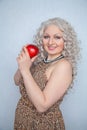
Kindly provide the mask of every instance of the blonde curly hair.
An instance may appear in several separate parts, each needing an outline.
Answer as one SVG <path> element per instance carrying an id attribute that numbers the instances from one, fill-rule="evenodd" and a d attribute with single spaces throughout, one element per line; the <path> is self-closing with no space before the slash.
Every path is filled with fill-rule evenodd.
<path id="1" fill-rule="evenodd" d="M 77 62 L 79 58 L 80 47 L 79 46 L 79 39 L 78 41 L 76 33 L 75 31 L 71 25 L 65 20 L 61 18 L 57 17 L 58 18 L 53 18 L 46 21 L 42 23 L 40 27 L 37 31 L 36 35 L 34 37 L 34 43 L 38 46 L 40 51 L 39 56 L 38 60 L 39 58 L 39 60 L 43 59 L 44 55 L 45 57 L 45 52 L 43 48 L 42 38 L 44 33 L 44 30 L 50 25 L 56 25 L 63 33 L 64 45 L 64 49 L 62 53 L 67 60 L 69 60 L 72 65 L 73 71 L 73 79 L 74 79 L 77 73 Z"/>

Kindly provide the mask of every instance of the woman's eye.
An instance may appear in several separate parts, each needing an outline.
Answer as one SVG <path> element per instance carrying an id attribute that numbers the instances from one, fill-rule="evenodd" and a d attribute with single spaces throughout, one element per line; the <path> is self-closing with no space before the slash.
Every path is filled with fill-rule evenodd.
<path id="1" fill-rule="evenodd" d="M 48 36 L 44 36 L 44 39 L 48 39 L 50 37 Z"/>
<path id="2" fill-rule="evenodd" d="M 58 40 L 62 38 L 59 36 L 55 36 L 55 39 L 59 39 Z"/>

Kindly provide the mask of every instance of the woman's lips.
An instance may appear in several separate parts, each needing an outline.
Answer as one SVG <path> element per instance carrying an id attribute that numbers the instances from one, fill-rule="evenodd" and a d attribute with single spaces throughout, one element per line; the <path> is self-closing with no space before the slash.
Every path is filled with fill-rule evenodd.
<path id="1" fill-rule="evenodd" d="M 48 46 L 48 49 L 50 50 L 54 50 L 58 47 L 51 46 Z"/>

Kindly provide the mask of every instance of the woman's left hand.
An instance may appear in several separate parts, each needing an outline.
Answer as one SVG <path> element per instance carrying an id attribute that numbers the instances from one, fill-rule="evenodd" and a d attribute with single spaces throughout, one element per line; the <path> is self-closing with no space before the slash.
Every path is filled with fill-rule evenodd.
<path id="1" fill-rule="evenodd" d="M 18 67 L 22 75 L 24 73 L 22 72 L 27 73 L 28 72 L 32 64 L 32 63 L 36 57 L 35 57 L 31 59 L 30 58 L 30 57 L 26 48 L 26 46 L 24 46 L 21 51 L 17 58 Z"/>

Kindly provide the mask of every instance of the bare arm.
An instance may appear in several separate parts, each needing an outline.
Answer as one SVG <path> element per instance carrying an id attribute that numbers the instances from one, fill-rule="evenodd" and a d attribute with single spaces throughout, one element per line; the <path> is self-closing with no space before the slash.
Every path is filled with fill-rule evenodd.
<path id="1" fill-rule="evenodd" d="M 43 112 L 45 111 L 61 98 L 66 91 L 70 84 L 72 80 L 72 69 L 69 63 L 65 61 L 61 63 L 60 64 L 60 65 L 56 67 L 52 73 L 48 82 L 44 90 L 42 92 L 39 87 L 34 80 L 30 72 L 26 73 L 23 74 L 24 83 L 27 91 L 28 95 L 39 112 Z"/>

